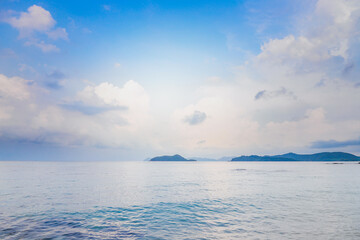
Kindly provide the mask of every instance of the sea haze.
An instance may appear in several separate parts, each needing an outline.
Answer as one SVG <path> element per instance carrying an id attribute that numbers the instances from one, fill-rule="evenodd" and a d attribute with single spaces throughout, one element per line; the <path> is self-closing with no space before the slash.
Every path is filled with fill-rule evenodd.
<path id="1" fill-rule="evenodd" d="M 79 162 L 0 162 L 0 239 L 7 239 L 160 239 L 360 239 L 360 173 L 360 164 L 353 162 L 338 164 L 318 162 Z"/>

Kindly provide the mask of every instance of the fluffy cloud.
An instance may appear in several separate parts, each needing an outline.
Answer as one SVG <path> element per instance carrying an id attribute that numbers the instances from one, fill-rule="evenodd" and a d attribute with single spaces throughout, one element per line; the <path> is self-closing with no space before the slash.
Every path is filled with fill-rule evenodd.
<path id="1" fill-rule="evenodd" d="M 354 77 L 353 73 L 358 76 L 357 64 L 358 52 L 359 35 L 360 5 L 359 1 L 345 0 L 325 1 L 319 0 L 313 13 L 308 16 L 309 22 L 303 24 L 298 36 L 291 35 L 278 39 L 272 39 L 263 44 L 261 53 L 253 58 L 247 65 L 242 66 L 240 81 L 250 81 L 260 89 L 267 89 L 257 93 L 260 98 L 264 96 L 277 96 L 287 92 L 291 95 L 297 96 L 297 101 L 292 101 L 293 104 L 302 104 L 305 109 L 322 107 L 330 119 L 335 121 L 336 115 L 345 115 L 349 118 L 358 119 L 359 115 L 354 109 L 359 109 L 359 94 L 358 89 L 354 89 L 358 81 L 358 77 Z M 281 90 L 269 91 L 269 89 L 279 88 Z M 346 104 L 347 108 L 339 107 Z M 272 106 L 276 110 L 276 105 Z"/>
<path id="2" fill-rule="evenodd" d="M 360 2 L 350 0 L 340 0 L 330 1 L 319 0 L 313 13 L 308 17 L 309 21 L 301 30 L 298 36 L 291 35 L 278 39 L 271 39 L 262 46 L 262 52 L 243 68 L 248 72 L 242 73 L 260 86 L 266 89 L 283 86 L 297 96 L 297 101 L 286 102 L 296 108 L 296 104 L 304 105 L 302 109 L 318 109 L 316 116 L 314 112 L 305 118 L 306 120 L 299 119 L 297 124 L 292 120 L 281 123 L 267 123 L 266 128 L 278 129 L 270 134 L 274 136 L 284 128 L 288 128 L 285 136 L 290 137 L 292 132 L 294 132 L 293 140 L 287 139 L 287 143 L 293 141 L 296 146 L 295 138 L 305 146 L 322 137 L 326 139 L 331 139 L 335 137 L 339 139 L 356 137 L 353 133 L 358 131 L 360 113 L 354 109 L 360 109 L 360 92 L 354 86 L 358 80 L 349 79 L 347 75 L 352 71 L 356 71 L 357 47 L 359 39 Z M 267 91 L 258 93 L 260 97 L 267 94 L 276 95 L 277 91 L 271 93 Z M 309 132 L 305 130 L 304 125 L 308 125 Z M 274 105 L 270 107 L 275 110 L 278 106 Z M 317 119 L 317 122 L 311 122 L 310 119 Z M 292 113 L 290 111 L 282 114 Z M 335 129 L 342 129 L 342 132 Z M 273 114 L 269 110 L 269 115 Z M 311 125 L 316 126 L 312 129 Z"/>
<path id="3" fill-rule="evenodd" d="M 44 42 L 45 41 L 38 38 L 40 38 L 39 34 L 45 34 L 51 39 L 55 40 L 59 39 L 68 40 L 68 35 L 65 28 L 55 28 L 56 22 L 53 18 L 50 12 L 39 6 L 33 5 L 27 9 L 27 12 L 22 12 L 17 16 L 11 16 L 4 19 L 4 21 L 8 23 L 19 31 L 19 38 L 24 38 L 28 40 L 25 43 L 26 46 L 34 46 L 39 48 L 44 52 L 56 52 L 60 50 L 54 45 Z"/>
<path id="4" fill-rule="evenodd" d="M 20 38 L 27 37 L 35 31 L 42 32 L 46 32 L 50 30 L 57 22 L 51 16 L 50 12 L 37 5 L 34 5 L 28 8 L 27 12 L 21 12 L 18 17 L 11 17 L 6 20 L 11 26 L 19 30 L 20 34 Z"/>
<path id="5" fill-rule="evenodd" d="M 125 106 L 129 108 L 129 111 L 136 111 L 140 112 L 145 111 L 148 107 L 149 103 L 149 99 L 144 89 L 141 85 L 131 79 L 130 81 L 126 82 L 122 88 L 107 82 L 102 83 L 96 86 L 88 86 L 83 90 L 79 92 L 77 98 L 81 101 L 89 104 L 96 105 L 105 105 L 103 104 L 114 106 Z"/>
<path id="6" fill-rule="evenodd" d="M 261 48 L 262 52 L 258 57 L 262 60 L 269 60 L 278 63 L 293 62 L 315 62 L 327 60 L 333 57 L 340 57 L 347 61 L 352 42 L 357 40 L 359 33 L 357 30 L 360 13 L 359 14 L 360 2 L 352 0 L 335 0 L 330 2 L 325 0 L 319 0 L 316 5 L 316 8 L 312 15 L 308 16 L 309 20 L 299 36 L 290 35 L 280 39 L 272 39 L 264 44 Z"/>
<path id="7" fill-rule="evenodd" d="M 82 103 L 69 101 L 65 104 L 51 98 L 50 92 L 30 82 L 18 77 L 10 78 L 0 74 L 1 91 L 0 106 L 0 138 L 5 139 L 23 140 L 30 142 L 38 142 L 69 146 L 83 145 L 88 146 L 125 147 L 130 148 L 148 143 L 146 136 L 142 138 L 143 142 L 138 142 L 139 137 L 146 132 L 143 126 L 151 121 L 148 115 L 148 98 L 143 88 L 137 83 L 133 81 L 127 82 L 122 88 L 106 83 L 95 86 L 88 86 L 73 97 Z"/>
<path id="8" fill-rule="evenodd" d="M 175 111 L 172 122 L 178 122 L 172 129 L 172 133 L 177 134 L 178 140 L 173 143 L 183 150 L 194 154 L 207 152 L 231 154 L 244 153 L 276 153 L 280 151 L 310 151 L 314 142 L 324 139 L 343 141 L 356 138 L 360 128 L 360 93 L 358 78 L 348 78 L 349 73 L 358 71 L 356 63 L 358 58 L 357 51 L 359 40 L 360 2 L 351 0 L 339 0 L 329 1 L 319 0 L 314 10 L 299 27 L 299 31 L 282 38 L 269 39 L 262 45 L 260 53 L 247 61 L 244 65 L 237 68 L 237 81 L 232 83 L 222 83 L 216 86 L 209 85 L 205 86 L 198 92 L 199 100 L 195 103 Z M 205 112 L 207 117 L 202 124 L 191 126 L 181 123 L 185 116 L 191 116 L 195 111 Z M 202 141 L 201 145 L 195 143 Z"/>
<path id="9" fill-rule="evenodd" d="M 30 83 L 31 82 L 18 77 L 15 77 L 9 78 L 4 75 L 0 74 L 0 86 L 1 84 L 0 92 L 1 100 L 3 101 L 7 99 L 23 100 L 27 100 L 29 98 L 30 94 L 28 90 L 28 83 Z"/>
<path id="10" fill-rule="evenodd" d="M 107 82 L 102 83 L 96 86 L 88 86 L 84 89 L 78 93 L 76 99 L 81 102 L 87 105 L 104 107 L 105 106 L 109 106 L 125 110 L 126 114 L 122 114 L 123 120 L 128 123 L 128 129 L 132 131 L 137 131 L 141 129 L 144 131 L 149 131 L 144 128 L 149 126 L 151 120 L 149 116 L 149 98 L 143 87 L 138 83 L 132 80 L 126 82 L 122 88 Z"/>

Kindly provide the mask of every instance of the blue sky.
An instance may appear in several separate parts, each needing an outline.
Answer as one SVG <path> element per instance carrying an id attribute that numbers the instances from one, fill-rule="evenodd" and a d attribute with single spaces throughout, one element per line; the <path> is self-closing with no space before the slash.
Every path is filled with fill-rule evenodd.
<path id="1" fill-rule="evenodd" d="M 259 1 L 0 1 L 0 81 L 1 85 L 0 114 L 0 139 L 2 143 L 3 159 L 81 159 L 138 160 L 155 155 L 180 153 L 186 156 L 220 157 L 225 155 L 264 154 L 287 152 L 347 151 L 360 154 L 360 116 L 359 47 L 359 4 L 356 0 L 306 1 L 263 0 Z"/>

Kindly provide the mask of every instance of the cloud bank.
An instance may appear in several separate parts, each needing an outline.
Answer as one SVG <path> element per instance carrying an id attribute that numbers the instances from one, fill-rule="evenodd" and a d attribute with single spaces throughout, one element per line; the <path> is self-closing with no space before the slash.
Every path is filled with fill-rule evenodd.
<path id="1" fill-rule="evenodd" d="M 149 120 L 148 113 L 148 100 L 143 88 L 134 81 L 129 81 L 121 88 L 108 83 L 104 83 L 96 86 L 87 86 L 75 96 L 65 104 L 54 101 L 43 101 L 49 99 L 51 94 L 48 90 L 19 77 L 10 78 L 4 75 L 0 75 L 0 82 L 2 86 L 0 93 L 0 135 L 2 139 L 14 140 L 21 139 L 31 142 L 41 142 L 66 146 L 93 146 L 124 147 L 144 144 L 136 142 L 136 138 L 142 133 L 142 129 Z"/>
<path id="2" fill-rule="evenodd" d="M 354 140 L 338 141 L 334 140 L 324 141 L 318 141 L 314 142 L 311 146 L 313 148 L 336 148 L 352 146 L 360 146 L 360 139 L 356 139 Z"/>

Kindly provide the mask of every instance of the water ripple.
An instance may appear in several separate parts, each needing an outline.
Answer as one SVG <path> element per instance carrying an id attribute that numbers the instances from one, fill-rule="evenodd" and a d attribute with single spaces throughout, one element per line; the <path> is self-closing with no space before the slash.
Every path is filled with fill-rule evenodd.
<path id="1" fill-rule="evenodd" d="M 360 239 L 360 207 L 360 178 L 359 169 L 345 164 L 335 169 L 333 165 L 311 163 L 303 164 L 267 163 L 262 165 L 258 163 L 214 163 L 174 165 L 164 163 L 155 165 L 116 163 L 103 164 L 77 163 L 70 166 L 69 162 L 64 169 L 61 163 L 37 164 L 35 172 L 29 165 L 25 168 L 17 163 L 7 164 L 1 163 L 0 196 L 0 239 L 163 239 Z"/>

